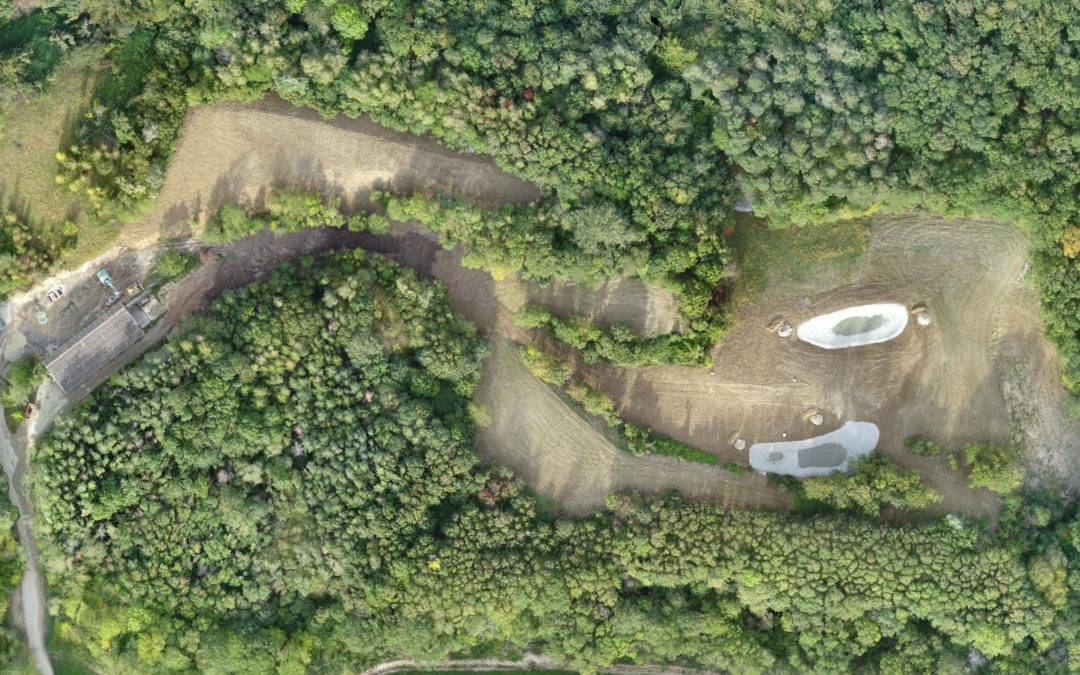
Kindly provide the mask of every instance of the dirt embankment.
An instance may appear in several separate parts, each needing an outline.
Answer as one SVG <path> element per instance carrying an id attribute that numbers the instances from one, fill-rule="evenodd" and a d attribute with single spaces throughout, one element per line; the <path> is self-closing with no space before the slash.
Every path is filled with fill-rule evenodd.
<path id="1" fill-rule="evenodd" d="M 516 345 L 507 339 L 497 337 L 492 340 L 493 352 L 486 364 L 477 398 L 492 409 L 493 425 L 480 431 L 480 452 L 487 459 L 510 468 L 538 491 L 557 500 L 560 509 L 570 513 L 583 514 L 603 507 L 604 497 L 611 492 L 632 491 L 654 494 L 676 491 L 691 499 L 704 499 L 727 506 L 785 508 L 790 506 L 790 498 L 769 487 L 761 475 L 739 476 L 715 466 L 697 465 L 659 456 L 636 457 L 619 450 L 573 411 L 553 390 L 530 373 L 518 355 Z"/>
<path id="2" fill-rule="evenodd" d="M 225 203 L 236 203 L 256 208 L 262 206 L 271 189 L 283 187 L 312 190 L 339 196 L 348 210 L 370 207 L 369 195 L 373 190 L 391 190 L 396 192 L 435 191 L 468 198 L 488 207 L 505 202 L 528 202 L 540 198 L 537 188 L 500 170 L 489 158 L 454 153 L 432 139 L 394 132 L 362 118 L 352 119 L 341 116 L 327 120 L 311 109 L 297 108 L 274 96 L 253 104 L 223 103 L 191 109 L 166 175 L 160 195 L 152 210 L 136 224 L 126 227 L 119 243 L 136 249 L 159 240 L 191 236 L 194 223 L 200 223 Z"/>

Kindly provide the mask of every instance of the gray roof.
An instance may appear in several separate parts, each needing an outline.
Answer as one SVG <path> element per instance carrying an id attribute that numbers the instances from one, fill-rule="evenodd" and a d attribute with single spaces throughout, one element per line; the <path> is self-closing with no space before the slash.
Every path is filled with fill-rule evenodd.
<path id="1" fill-rule="evenodd" d="M 45 366 L 62 390 L 69 393 L 143 336 L 143 331 L 125 307 L 118 303 L 104 314 L 93 324 L 72 338 L 45 361 Z"/>

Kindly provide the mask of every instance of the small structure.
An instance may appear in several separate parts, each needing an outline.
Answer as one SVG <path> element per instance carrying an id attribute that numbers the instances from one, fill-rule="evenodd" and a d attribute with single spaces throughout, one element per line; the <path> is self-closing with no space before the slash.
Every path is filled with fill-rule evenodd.
<path id="1" fill-rule="evenodd" d="M 43 364 L 57 384 L 65 393 L 73 390 L 144 335 L 143 330 L 125 306 L 115 305 L 90 326 L 59 347 Z"/>
<path id="2" fill-rule="evenodd" d="M 917 324 L 921 326 L 928 326 L 931 322 L 931 317 L 927 307 L 922 303 L 918 303 L 910 308 L 910 314 L 915 316 Z"/>
<path id="3" fill-rule="evenodd" d="M 747 448 L 747 444 L 746 440 L 740 437 L 734 441 L 734 448 L 741 451 Z"/>
<path id="4" fill-rule="evenodd" d="M 62 283 L 57 285 L 46 293 L 46 298 L 50 303 L 54 303 L 65 295 L 65 288 Z"/>

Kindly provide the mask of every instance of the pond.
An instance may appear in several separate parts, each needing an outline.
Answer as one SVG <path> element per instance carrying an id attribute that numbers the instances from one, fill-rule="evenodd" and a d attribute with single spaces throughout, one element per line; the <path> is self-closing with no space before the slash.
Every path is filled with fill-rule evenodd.
<path id="1" fill-rule="evenodd" d="M 804 477 L 824 475 L 837 471 L 846 471 L 851 460 L 870 453 L 876 448 L 880 433 L 875 423 L 848 421 L 839 429 L 821 436 L 801 440 L 757 443 L 751 446 L 749 456 L 750 465 L 759 471 Z"/>
<path id="2" fill-rule="evenodd" d="M 881 303 L 850 307 L 814 317 L 803 323 L 796 329 L 799 339 L 825 349 L 839 349 L 874 344 L 891 340 L 900 335 L 907 326 L 908 312 L 904 305 L 893 303 Z"/>

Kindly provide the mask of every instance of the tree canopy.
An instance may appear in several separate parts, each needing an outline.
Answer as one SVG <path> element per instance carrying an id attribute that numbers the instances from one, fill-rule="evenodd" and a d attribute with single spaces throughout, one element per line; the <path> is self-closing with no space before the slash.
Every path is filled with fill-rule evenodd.
<path id="1" fill-rule="evenodd" d="M 813 516 L 734 509 L 671 498 L 612 496 L 605 511 L 578 520 L 541 512 L 518 479 L 483 463 L 475 452 L 470 400 L 487 347 L 470 326 L 451 312 L 443 289 L 376 256 L 351 253 L 284 266 L 259 285 L 227 292 L 160 349 L 120 373 L 53 429 L 34 451 L 32 485 L 50 588 L 58 592 L 56 639 L 93 667 L 110 672 L 197 670 L 214 673 L 358 669 L 389 658 L 505 653 L 507 647 L 536 649 L 586 670 L 621 662 L 679 663 L 735 671 L 888 669 L 911 658 L 931 671 L 974 650 L 1004 667 L 1018 668 L 1078 644 L 1069 612 L 1074 589 L 1064 581 L 1080 556 L 1067 538 L 1047 549 L 1044 522 L 1016 549 L 969 525 L 939 521 L 901 526 L 828 514 Z M 1073 529 L 1057 506 L 1053 520 Z"/>

